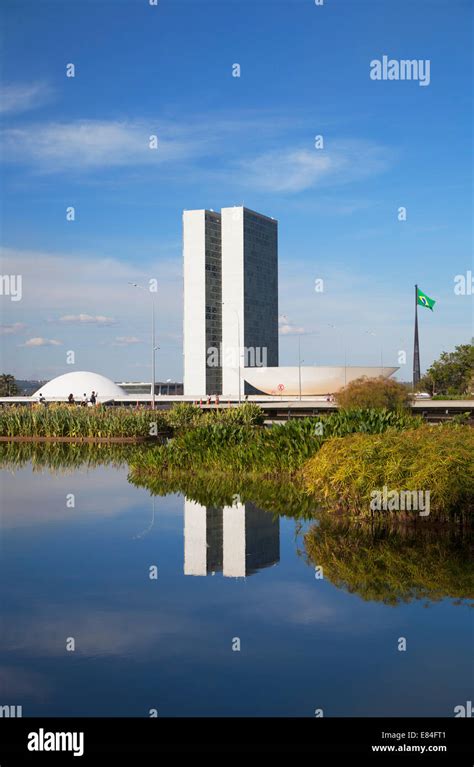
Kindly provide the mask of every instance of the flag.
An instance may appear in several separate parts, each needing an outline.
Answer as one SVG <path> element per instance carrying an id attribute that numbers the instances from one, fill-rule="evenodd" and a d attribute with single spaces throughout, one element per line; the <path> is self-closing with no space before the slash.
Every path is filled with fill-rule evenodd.
<path id="1" fill-rule="evenodd" d="M 432 311 L 436 301 L 425 294 L 418 288 L 417 291 L 417 304 L 428 308 Z"/>

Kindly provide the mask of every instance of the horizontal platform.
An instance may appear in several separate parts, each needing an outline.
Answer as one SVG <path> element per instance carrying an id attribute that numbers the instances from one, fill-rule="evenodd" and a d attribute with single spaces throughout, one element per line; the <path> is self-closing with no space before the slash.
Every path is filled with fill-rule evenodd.
<path id="1" fill-rule="evenodd" d="M 285 398 L 281 396 L 259 395 L 250 395 L 247 401 L 259 404 L 265 412 L 274 414 L 278 413 L 303 417 L 323 411 L 333 411 L 339 409 L 336 402 L 327 401 L 326 397 L 315 397 L 307 396 L 300 398 Z M 413 412 L 422 414 L 435 413 L 441 415 L 452 415 L 465 412 L 474 413 L 474 399 L 466 400 L 444 400 L 420 399 L 412 402 L 411 407 Z M 155 408 L 160 409 L 168 409 L 177 403 L 188 402 L 195 402 L 206 410 L 212 410 L 216 408 L 214 397 L 209 405 L 205 397 L 201 400 L 194 397 L 179 395 L 162 395 L 155 397 Z M 151 404 L 151 394 L 141 394 L 139 395 L 126 395 L 116 398 L 108 404 L 133 406 Z M 11 405 L 20 404 L 25 405 L 37 403 L 37 400 L 30 397 L 2 397 L 0 401 L 0 405 Z M 238 398 L 221 398 L 219 400 L 219 408 L 233 407 L 238 405 Z"/>

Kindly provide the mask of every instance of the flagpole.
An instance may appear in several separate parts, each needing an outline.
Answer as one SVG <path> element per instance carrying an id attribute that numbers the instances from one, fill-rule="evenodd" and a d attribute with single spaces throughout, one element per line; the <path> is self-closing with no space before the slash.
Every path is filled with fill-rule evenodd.
<path id="1" fill-rule="evenodd" d="M 418 383 L 420 379 L 420 367 L 419 346 L 418 323 L 418 316 L 417 312 L 418 300 L 418 287 L 419 286 L 415 285 L 415 319 L 414 342 L 413 370 L 413 388 L 415 388 Z"/>

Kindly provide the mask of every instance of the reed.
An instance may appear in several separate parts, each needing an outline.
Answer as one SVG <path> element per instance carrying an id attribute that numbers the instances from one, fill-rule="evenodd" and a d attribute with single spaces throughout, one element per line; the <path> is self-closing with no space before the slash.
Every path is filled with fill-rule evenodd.
<path id="1" fill-rule="evenodd" d="M 5 407 L 0 410 L 0 437 L 70 437 L 77 438 L 148 437 L 152 433 L 169 431 L 166 418 L 160 410 L 152 412 L 142 409 L 117 408 L 72 406 L 60 404 L 53 404 L 46 407 L 37 404 L 30 407 L 12 406 Z"/>

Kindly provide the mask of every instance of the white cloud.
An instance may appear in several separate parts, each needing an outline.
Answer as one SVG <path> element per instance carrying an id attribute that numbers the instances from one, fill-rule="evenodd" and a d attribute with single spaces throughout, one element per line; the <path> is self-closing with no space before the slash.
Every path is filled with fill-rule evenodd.
<path id="1" fill-rule="evenodd" d="M 115 324 L 115 320 L 111 317 L 100 315 L 95 316 L 83 313 L 75 315 L 64 315 L 60 317 L 59 322 L 70 324 L 77 324 L 79 325 L 84 324 L 107 325 L 111 325 Z"/>
<path id="2" fill-rule="evenodd" d="M 52 95 L 52 90 L 50 86 L 43 82 L 35 82 L 24 84 L 11 84 L 2 86 L 2 97 L 0 101 L 0 113 L 5 114 L 19 113 L 40 106 L 49 101 Z"/>
<path id="3" fill-rule="evenodd" d="M 35 337 L 26 341 L 22 346 L 27 347 L 32 347 L 55 346 L 59 346 L 63 344 L 59 341 L 54 339 L 48 339 L 41 337 Z"/>
<path id="4" fill-rule="evenodd" d="M 284 335 L 296 335 L 305 333 L 304 327 L 294 325 L 290 319 L 285 315 L 281 315 L 278 320 L 279 324 L 279 334 Z"/>
<path id="5" fill-rule="evenodd" d="M 193 153 L 203 137 L 198 142 L 192 132 L 166 125 L 159 121 L 117 121 L 79 120 L 74 122 L 39 124 L 7 129 L 2 133 L 6 159 L 32 164 L 44 170 L 53 171 L 96 169 L 102 167 L 152 165 L 185 159 Z M 154 135 L 158 137 L 157 149 L 150 149 L 150 137 Z"/>
<path id="6" fill-rule="evenodd" d="M 18 334 L 25 330 L 27 326 L 25 323 L 17 322 L 10 324 L 4 324 L 0 325 L 0 335 L 9 335 Z"/>
<path id="7" fill-rule="evenodd" d="M 157 242 L 154 261 L 138 264 L 107 257 L 101 252 L 50 252 L 46 250 L 25 250 L 0 247 L 0 257 L 5 273 L 24 274 L 22 301 L 2 303 L 2 321 L 6 323 L 25 322 L 38 338 L 57 338 L 58 327 L 63 345 L 41 349 L 41 360 L 32 360 L 31 348 L 18 348 L 18 335 L 1 336 L 4 368 L 13 371 L 18 378 L 50 378 L 69 371 L 65 363 L 64 348 L 75 350 L 77 363 L 83 370 L 91 370 L 124 380 L 131 376 L 131 367 L 135 362 L 147 370 L 150 364 L 147 344 L 128 345 L 129 354 L 123 355 L 124 347 L 112 346 L 116 336 L 143 339 L 149 335 L 151 304 L 146 295 L 130 286 L 130 281 L 145 284 L 151 277 L 158 279 L 158 292 L 156 298 L 156 325 L 157 343 L 161 348 L 157 361 L 157 376 L 180 380 L 182 359 L 182 262 L 180 256 L 169 256 L 173 249 Z M 81 314 L 114 319 L 114 326 L 89 322 L 65 322 L 57 324 L 60 317 L 77 317 Z M 25 337 L 30 339 L 31 331 Z"/>
<path id="8" fill-rule="evenodd" d="M 286 193 L 295 193 L 312 188 L 317 188 L 333 183 L 347 183 L 382 171 L 388 166 L 388 156 L 386 148 L 364 141 L 355 140 L 351 141 L 336 141 L 321 150 L 302 147 L 272 150 L 241 162 L 234 179 L 249 187 L 266 191 Z"/>
<path id="9" fill-rule="evenodd" d="M 201 183 L 244 186 L 246 191 L 259 190 L 291 194 L 305 190 L 359 179 L 379 172 L 387 166 L 390 158 L 387 148 L 371 142 L 356 139 L 328 141 L 323 150 L 314 149 L 310 141 L 296 146 L 288 141 L 289 123 L 285 116 L 247 114 L 232 118 L 222 113 L 204 117 L 196 115 L 181 122 L 158 118 L 125 120 L 102 120 L 80 119 L 74 121 L 42 123 L 9 128 L 3 131 L 4 156 L 6 161 L 32 166 L 42 172 L 89 171 L 114 167 L 159 169 L 161 177 L 165 172 L 186 183 L 195 180 Z M 150 149 L 149 140 L 155 134 L 158 139 L 158 149 Z M 291 125 L 292 131 L 304 121 L 302 116 Z"/>
<path id="10" fill-rule="evenodd" d="M 140 339 L 134 336 L 120 336 L 115 339 L 113 346 L 126 346 L 134 344 L 141 343 Z"/>

